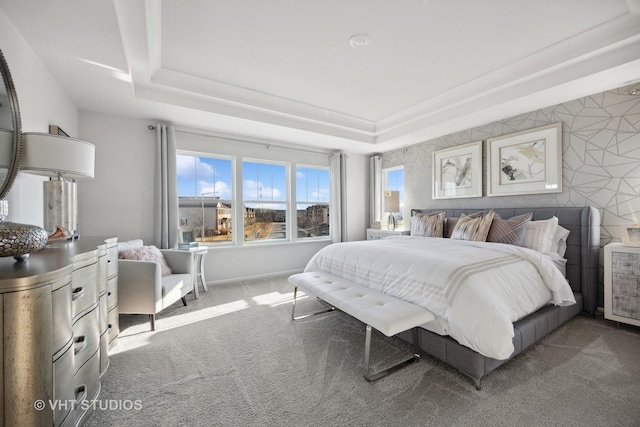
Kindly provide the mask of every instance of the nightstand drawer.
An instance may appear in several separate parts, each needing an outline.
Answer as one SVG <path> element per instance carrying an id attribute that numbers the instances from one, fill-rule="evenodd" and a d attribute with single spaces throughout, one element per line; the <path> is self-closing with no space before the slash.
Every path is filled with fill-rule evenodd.
<path id="1" fill-rule="evenodd" d="M 640 247 L 627 247 L 617 243 L 605 245 L 604 268 L 604 282 L 605 318 L 612 320 L 640 326 Z"/>
<path id="2" fill-rule="evenodd" d="M 379 240 L 391 236 L 406 235 L 410 235 L 410 231 L 408 230 L 395 229 L 395 230 L 380 229 L 376 229 L 369 228 L 367 231 L 367 240 Z"/>

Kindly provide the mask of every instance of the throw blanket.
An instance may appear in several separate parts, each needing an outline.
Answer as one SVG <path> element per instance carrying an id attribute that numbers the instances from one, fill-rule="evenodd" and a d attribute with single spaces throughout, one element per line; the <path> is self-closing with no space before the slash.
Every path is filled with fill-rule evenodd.
<path id="1" fill-rule="evenodd" d="M 460 343 L 488 357 L 505 360 L 513 353 L 513 322 L 548 304 L 567 305 L 575 303 L 573 293 L 566 280 L 548 256 L 530 249 L 503 244 L 434 238 L 400 236 L 381 240 L 338 243 L 323 248 L 307 264 L 305 271 L 323 271 L 423 307 L 431 311 L 438 318 L 439 327 L 425 327 L 439 333 L 449 335 Z"/>

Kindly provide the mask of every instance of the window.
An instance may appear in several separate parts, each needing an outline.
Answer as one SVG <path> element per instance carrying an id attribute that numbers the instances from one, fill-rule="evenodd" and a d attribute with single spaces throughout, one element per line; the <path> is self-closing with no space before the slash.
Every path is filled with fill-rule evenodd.
<path id="1" fill-rule="evenodd" d="M 400 212 L 396 214 L 396 220 L 401 222 L 403 218 L 404 202 L 404 170 L 403 166 L 389 168 L 383 169 L 383 187 L 382 191 L 399 191 L 400 207 Z M 403 224 L 399 223 L 400 227 Z"/>
<path id="2" fill-rule="evenodd" d="M 179 226 L 181 230 L 193 231 L 193 237 L 197 242 L 205 244 L 216 244 L 232 241 L 233 199 L 233 158 L 192 155 L 178 153 L 177 158 L 177 180 L 179 207 Z"/>
<path id="3" fill-rule="evenodd" d="M 325 236 L 329 236 L 329 230 L 330 172 L 328 168 L 310 167 L 297 166 L 296 171 L 296 201 L 297 223 L 297 237 L 300 239 Z"/>
<path id="4" fill-rule="evenodd" d="M 314 152 L 309 150 L 270 146 L 257 142 L 233 140 L 192 133 L 180 134 L 177 156 L 177 178 L 179 202 L 179 235 L 184 241 L 193 236 L 192 240 L 211 246 L 244 246 L 330 240 L 330 184 L 333 184 L 331 173 L 337 173 L 330 153 Z"/>
<path id="5" fill-rule="evenodd" d="M 243 183 L 244 225 L 244 241 L 255 241 L 279 239 L 287 239 L 287 165 L 257 161 L 243 161 L 242 165 Z"/>

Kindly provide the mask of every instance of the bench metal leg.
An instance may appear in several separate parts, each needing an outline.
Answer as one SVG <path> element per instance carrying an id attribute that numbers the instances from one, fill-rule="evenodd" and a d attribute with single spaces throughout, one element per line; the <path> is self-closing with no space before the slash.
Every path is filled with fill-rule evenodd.
<path id="1" fill-rule="evenodd" d="M 295 315 L 296 298 L 297 294 L 297 286 L 294 287 L 293 302 L 292 312 L 291 316 L 292 320 L 298 320 L 302 319 L 316 315 L 325 313 L 330 312 L 335 310 L 335 307 L 332 306 L 328 309 L 323 310 L 308 314 L 298 316 L 297 318 Z M 324 303 L 324 301 L 320 300 L 321 301 Z"/>
<path id="2" fill-rule="evenodd" d="M 365 351 L 364 360 L 364 376 L 367 381 L 372 382 L 377 380 L 402 368 L 410 364 L 419 360 L 420 358 L 419 334 L 417 328 L 413 328 L 412 332 L 413 334 L 413 346 L 414 354 L 410 358 L 390 367 L 376 373 L 371 373 L 369 365 L 370 357 L 371 335 L 372 327 L 369 325 L 366 326 Z"/>

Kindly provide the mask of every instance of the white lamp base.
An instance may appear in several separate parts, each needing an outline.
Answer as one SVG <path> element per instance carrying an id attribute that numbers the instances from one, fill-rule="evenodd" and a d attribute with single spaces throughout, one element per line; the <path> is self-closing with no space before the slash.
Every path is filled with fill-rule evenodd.
<path id="1" fill-rule="evenodd" d="M 44 227 L 48 232 L 51 239 L 68 239 L 77 237 L 77 187 L 75 182 L 66 180 L 53 179 L 43 183 L 43 191 Z"/>
<path id="2" fill-rule="evenodd" d="M 390 230 L 395 230 L 396 226 L 396 222 L 395 215 L 392 213 L 390 213 L 387 219 L 387 229 Z"/>

